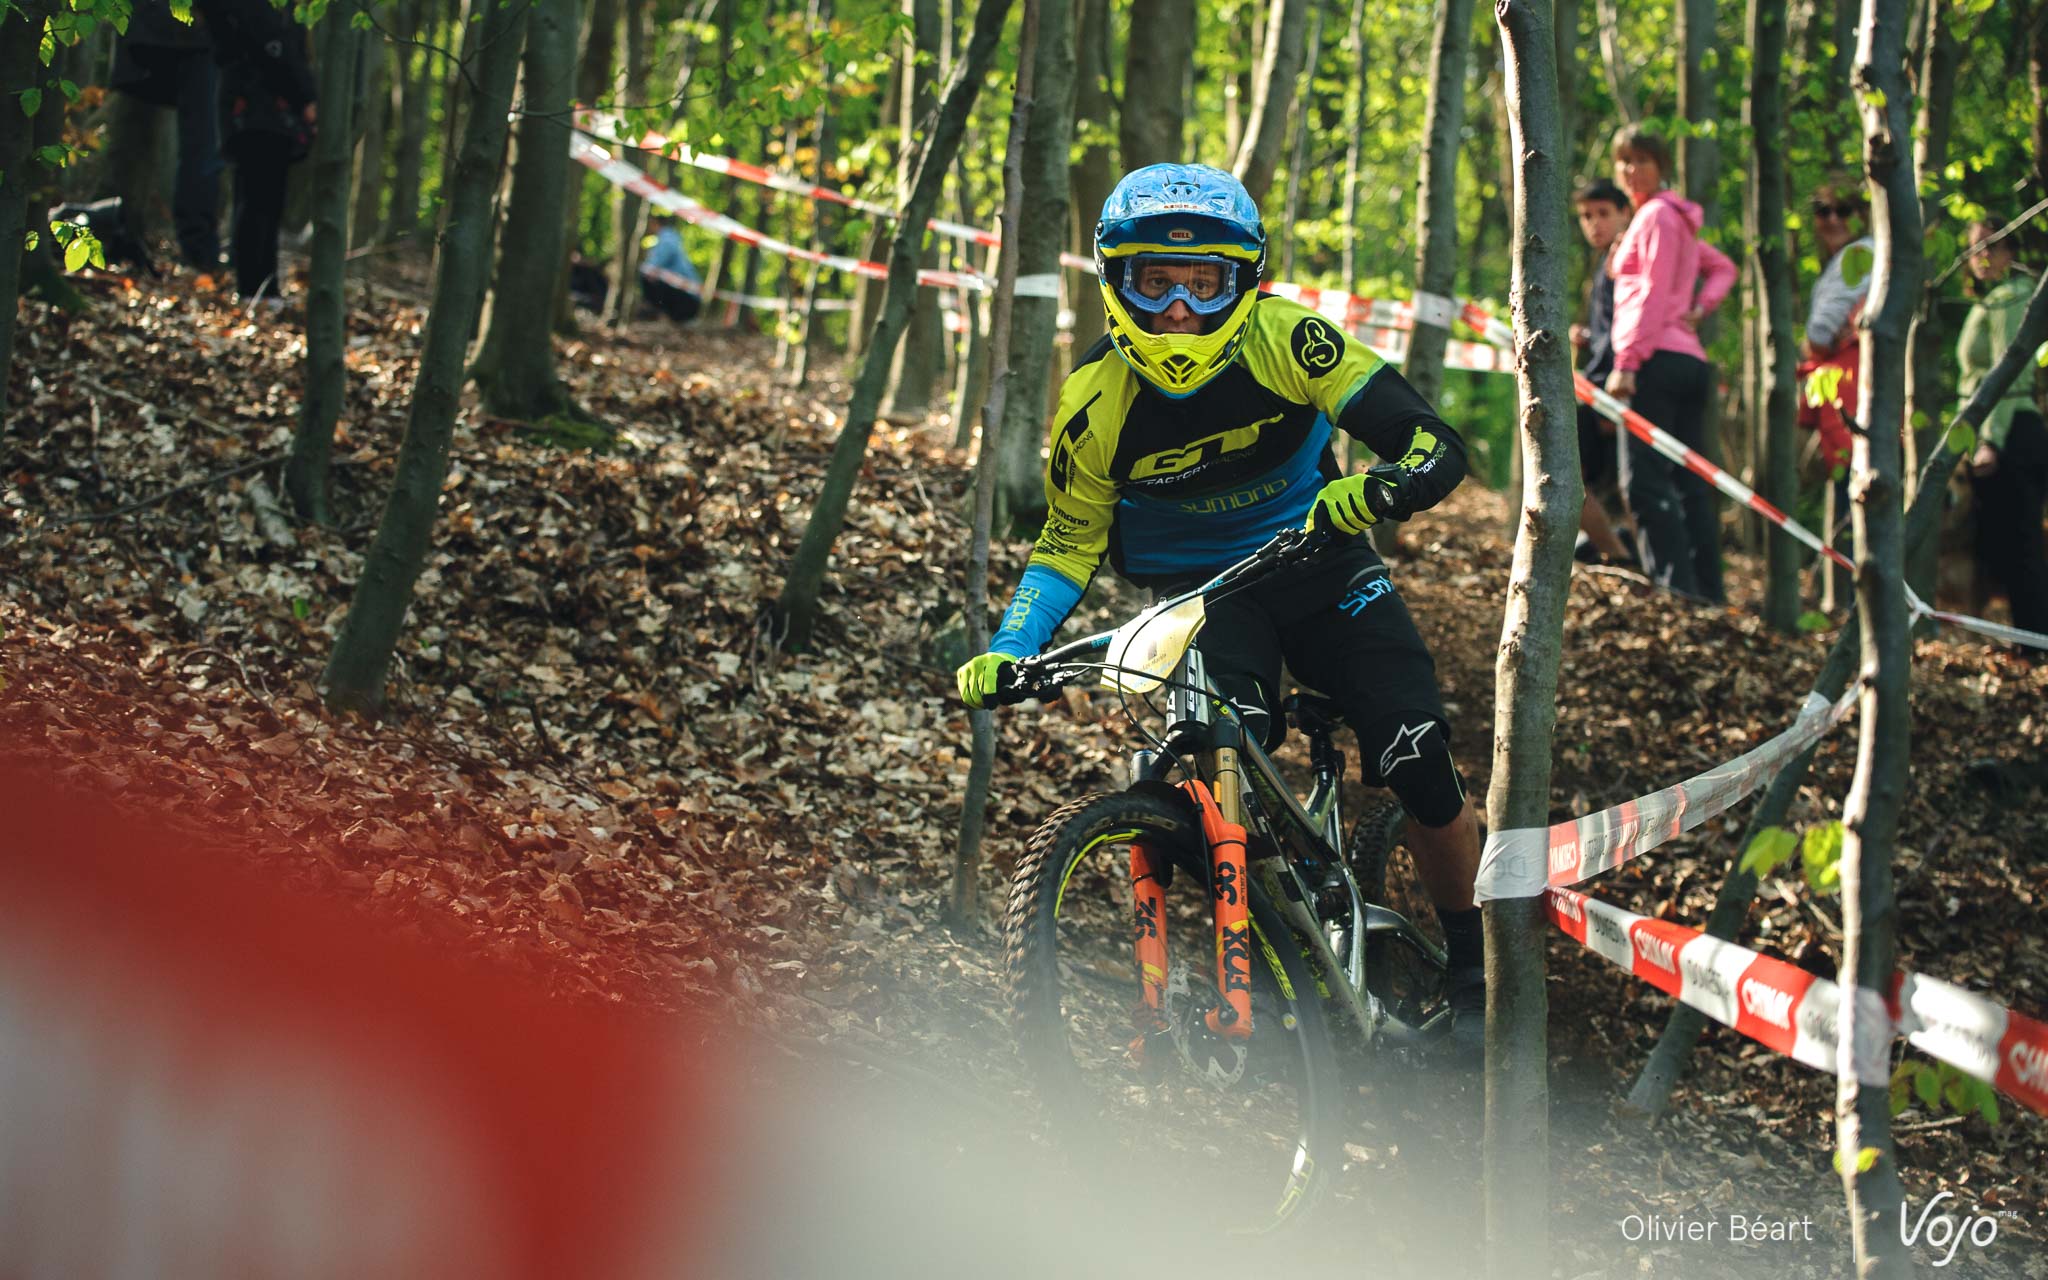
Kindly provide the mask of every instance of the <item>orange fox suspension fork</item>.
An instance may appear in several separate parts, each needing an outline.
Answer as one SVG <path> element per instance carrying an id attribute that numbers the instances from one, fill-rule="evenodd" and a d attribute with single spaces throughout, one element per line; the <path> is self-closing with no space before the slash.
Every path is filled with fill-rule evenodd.
<path id="1" fill-rule="evenodd" d="M 1168 856 L 1140 841 L 1133 841 L 1130 848 L 1133 901 L 1133 932 L 1135 952 L 1142 985 L 1143 1000 L 1152 1030 L 1164 1026 L 1163 1000 L 1168 973 L 1168 949 L 1165 931 L 1164 878 Z"/>
<path id="2" fill-rule="evenodd" d="M 1221 1003 L 1204 1017 L 1208 1031 L 1236 1040 L 1251 1036 L 1249 891 L 1245 828 L 1222 806 L 1226 797 L 1235 812 L 1240 794 L 1236 751 L 1220 747 L 1216 752 L 1216 794 L 1197 780 L 1183 784 L 1200 808 L 1205 841 L 1210 851 L 1214 914 L 1217 990 Z"/>

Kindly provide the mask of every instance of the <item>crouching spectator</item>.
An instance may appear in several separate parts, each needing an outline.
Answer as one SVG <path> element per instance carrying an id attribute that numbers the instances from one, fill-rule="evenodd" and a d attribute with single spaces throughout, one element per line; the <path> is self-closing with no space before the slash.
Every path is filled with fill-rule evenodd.
<path id="1" fill-rule="evenodd" d="M 672 215 L 658 211 L 652 216 L 656 229 L 654 245 L 638 268 L 642 299 L 679 324 L 692 320 L 702 310 L 701 280 L 684 251 L 680 235 Z"/>

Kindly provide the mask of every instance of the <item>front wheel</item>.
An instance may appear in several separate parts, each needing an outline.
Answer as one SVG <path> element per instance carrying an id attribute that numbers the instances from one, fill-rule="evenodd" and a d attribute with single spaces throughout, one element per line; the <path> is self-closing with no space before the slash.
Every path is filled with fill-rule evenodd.
<path id="1" fill-rule="evenodd" d="M 1343 1089 L 1317 978 L 1281 914 L 1253 881 L 1250 888 L 1252 1033 L 1233 1042 L 1208 1033 L 1202 1015 L 1214 1005 L 1216 952 L 1207 850 L 1193 804 L 1177 795 L 1136 790 L 1090 797 L 1058 810 L 1035 834 L 1013 878 L 1004 927 L 1006 994 L 1022 1055 L 1061 1137 L 1087 1145 L 1107 1139 L 1146 1159 L 1158 1174 L 1212 1174 L 1224 1203 L 1243 1206 L 1242 1228 L 1275 1227 L 1306 1210 L 1342 1161 Z M 1157 1016 L 1144 1004 L 1134 951 L 1130 848 L 1137 841 L 1173 866 L 1160 926 L 1172 963 L 1167 995 Z"/>

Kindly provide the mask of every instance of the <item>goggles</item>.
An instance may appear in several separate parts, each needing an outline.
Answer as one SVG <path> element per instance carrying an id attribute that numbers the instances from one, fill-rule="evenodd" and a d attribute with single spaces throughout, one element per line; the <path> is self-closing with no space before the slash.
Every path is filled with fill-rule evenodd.
<path id="1" fill-rule="evenodd" d="M 1193 313 L 1207 317 L 1228 309 L 1237 299 L 1237 263 L 1221 256 L 1198 256 L 1182 254 L 1137 254 L 1125 260 L 1123 279 L 1117 292 L 1129 305 L 1154 316 L 1163 313 L 1176 301 L 1184 302 Z"/>

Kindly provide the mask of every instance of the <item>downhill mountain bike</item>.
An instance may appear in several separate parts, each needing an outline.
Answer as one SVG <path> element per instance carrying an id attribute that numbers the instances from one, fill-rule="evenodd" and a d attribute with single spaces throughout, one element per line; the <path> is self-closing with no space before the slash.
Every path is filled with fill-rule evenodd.
<path id="1" fill-rule="evenodd" d="M 1206 604 L 1317 554 L 1334 538 L 1291 529 L 1194 590 L 1161 600 L 1117 629 L 1081 639 L 1009 666 L 994 701 L 1008 705 L 1092 680 L 1120 692 L 1129 722 L 1151 741 L 1132 756 L 1127 790 L 1088 796 L 1060 808 L 1038 828 L 1014 873 L 1004 923 L 1006 996 L 1019 1047 L 1060 1136 L 1087 1146 L 1105 1141 L 1159 1154 L 1183 1144 L 1175 1172 L 1211 1168 L 1236 1204 L 1272 1189 L 1268 1212 L 1240 1225 L 1273 1227 L 1305 1211 L 1343 1161 L 1346 1102 L 1357 1090 L 1348 1071 L 1370 1047 L 1421 1045 L 1448 1030 L 1444 952 L 1383 902 L 1388 858 L 1405 822 L 1398 804 L 1382 803 L 1345 836 L 1338 798 L 1344 758 L 1331 739 L 1340 720 L 1335 702 L 1306 692 L 1287 697 L 1282 710 L 1306 737 L 1314 784 L 1305 801 L 1295 795 L 1258 741 L 1244 732 L 1242 711 L 1211 685 L 1197 641 Z M 1152 734 L 1132 699 L 1164 716 L 1164 733 Z"/>

